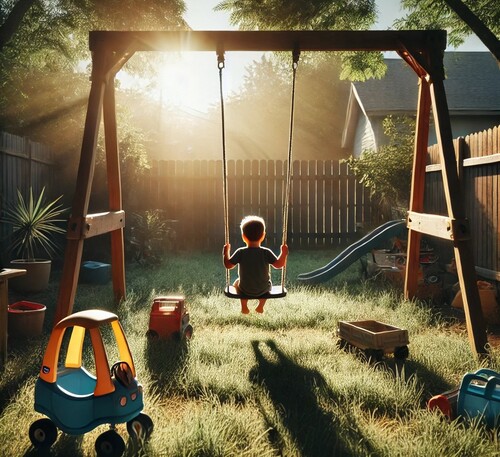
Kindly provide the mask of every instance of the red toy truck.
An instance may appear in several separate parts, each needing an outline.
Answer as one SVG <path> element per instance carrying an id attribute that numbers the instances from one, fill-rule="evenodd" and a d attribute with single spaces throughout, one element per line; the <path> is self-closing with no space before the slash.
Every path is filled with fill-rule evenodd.
<path id="1" fill-rule="evenodd" d="M 173 337 L 179 339 L 183 338 L 190 339 L 193 332 L 193 328 L 189 323 L 189 314 L 186 307 L 184 296 L 159 296 L 154 299 L 150 315 L 149 328 L 147 336 L 154 338 L 169 339 Z"/>

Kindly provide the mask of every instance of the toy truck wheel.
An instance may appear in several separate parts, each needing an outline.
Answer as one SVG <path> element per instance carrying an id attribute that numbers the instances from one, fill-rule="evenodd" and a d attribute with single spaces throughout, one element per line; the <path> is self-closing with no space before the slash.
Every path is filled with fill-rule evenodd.
<path id="1" fill-rule="evenodd" d="M 127 430 L 132 439 L 136 441 L 149 438 L 153 430 L 153 423 L 150 417 L 143 413 L 141 413 L 133 419 L 127 422 Z"/>
<path id="2" fill-rule="evenodd" d="M 43 418 L 36 421 L 30 426 L 29 433 L 29 437 L 32 443 L 35 448 L 41 448 L 48 449 L 56 441 L 57 437 L 57 429 L 55 425 L 51 420 L 47 418 Z"/>
<path id="3" fill-rule="evenodd" d="M 150 339 L 158 339 L 159 337 L 158 333 L 156 331 L 149 329 L 146 333 L 146 337 Z"/>
<path id="4" fill-rule="evenodd" d="M 184 338 L 188 340 L 192 338 L 193 332 L 193 328 L 189 323 L 184 330 Z"/>
<path id="5" fill-rule="evenodd" d="M 403 360 L 407 358 L 409 355 L 409 351 L 408 346 L 399 346 L 401 347 L 396 347 L 394 351 L 394 357 L 397 359 Z"/>
<path id="6" fill-rule="evenodd" d="M 125 443 L 122 437 L 114 430 L 109 430 L 99 435 L 97 439 L 96 438 L 95 447 L 96 453 L 98 457 L 121 457 L 125 450 Z"/>

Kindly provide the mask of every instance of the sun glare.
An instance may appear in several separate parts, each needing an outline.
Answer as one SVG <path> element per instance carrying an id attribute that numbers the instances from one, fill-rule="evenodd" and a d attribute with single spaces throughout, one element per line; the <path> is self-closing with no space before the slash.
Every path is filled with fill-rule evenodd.
<path id="1" fill-rule="evenodd" d="M 116 75 L 122 89 L 138 90 L 146 92 L 164 107 L 184 111 L 196 111 L 205 113 L 214 105 L 220 105 L 220 93 L 219 72 L 216 52 L 183 52 L 179 53 L 164 53 L 158 60 L 157 73 L 148 78 L 134 76 L 124 70 Z M 226 60 L 223 72 L 223 88 L 224 98 L 233 95 L 241 90 L 247 65 L 261 58 L 262 53 L 250 52 L 229 52 L 225 56 Z"/>
<path id="2" fill-rule="evenodd" d="M 219 102 L 219 86 L 217 60 L 214 53 L 191 52 L 167 57 L 159 72 L 155 86 L 158 87 L 160 99 L 163 105 L 180 109 L 188 109 L 197 111 L 206 112 L 210 106 Z"/>

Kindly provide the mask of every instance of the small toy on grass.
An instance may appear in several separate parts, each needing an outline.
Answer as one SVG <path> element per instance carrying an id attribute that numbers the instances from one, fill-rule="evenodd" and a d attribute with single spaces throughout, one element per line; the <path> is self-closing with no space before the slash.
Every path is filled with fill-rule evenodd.
<path id="1" fill-rule="evenodd" d="M 459 390 L 460 389 L 456 388 L 445 392 L 441 394 L 435 395 L 428 400 L 427 406 L 430 411 L 440 410 L 443 415 L 449 420 L 454 420 L 457 416 L 457 402 Z"/>
<path id="2" fill-rule="evenodd" d="M 467 420 L 472 420 L 477 418 L 484 423 L 490 428 L 498 427 L 500 423 L 500 373 L 487 368 L 483 368 L 474 372 L 468 373 L 463 376 L 459 387 L 455 389 L 434 396 L 428 401 L 427 406 L 429 410 L 440 410 L 447 419 L 452 420 L 459 418 Z"/>
<path id="3" fill-rule="evenodd" d="M 149 416 L 143 413 L 143 388 L 137 381 L 135 368 L 125 335 L 116 315 L 103 310 L 88 310 L 75 313 L 63 319 L 54 327 L 47 346 L 39 376 L 35 386 L 35 410 L 47 416 L 34 422 L 29 429 L 29 438 L 36 449 L 48 449 L 56 441 L 58 429 L 70 435 L 82 435 L 103 424 L 110 424 L 110 429 L 97 437 L 95 444 L 95 449 L 98 456 L 121 456 L 125 449 L 125 442 L 115 429 L 116 424 L 125 423 L 132 439 L 138 443 L 149 437 L 153 429 L 153 423 Z M 114 364 L 110 369 L 101 332 L 110 325 L 116 341 L 120 361 Z M 91 341 L 95 362 L 95 376 L 82 366 L 82 352 L 86 341 Z M 68 345 L 64 364 L 58 366 L 58 362 L 64 335 L 68 328 L 72 329 Z M 84 340 L 87 332 L 90 336 L 90 340 Z"/>
<path id="4" fill-rule="evenodd" d="M 482 368 L 472 373 L 468 373 L 463 376 L 458 392 L 457 407 L 457 414 L 467 419 L 471 419 L 478 417 L 490 428 L 498 427 L 500 424 L 500 373 L 486 368 Z"/>
<path id="5" fill-rule="evenodd" d="M 149 328 L 146 335 L 151 338 L 155 338 L 168 339 L 172 338 L 183 339 L 191 339 L 193 332 L 193 327 L 189 322 L 190 320 L 185 301 L 184 296 L 159 296 L 154 298 L 152 308 L 150 313 Z"/>
<path id="6" fill-rule="evenodd" d="M 338 334 L 340 347 L 345 348 L 350 345 L 362 350 L 368 360 L 380 361 L 386 353 L 394 353 L 394 358 L 403 360 L 407 358 L 409 354 L 408 346 L 409 342 L 407 331 L 391 325 L 386 324 L 373 320 L 351 322 L 339 321 L 337 333 Z"/>

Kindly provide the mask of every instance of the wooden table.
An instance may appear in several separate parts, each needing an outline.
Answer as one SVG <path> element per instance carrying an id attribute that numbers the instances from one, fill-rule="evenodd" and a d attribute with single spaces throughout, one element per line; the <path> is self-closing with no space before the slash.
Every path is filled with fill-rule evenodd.
<path id="1" fill-rule="evenodd" d="M 7 339 L 8 335 L 7 331 L 8 323 L 8 279 L 14 277 L 24 275 L 26 274 L 26 270 L 22 269 L 2 269 L 0 272 L 0 367 L 4 368 L 7 358 Z"/>

